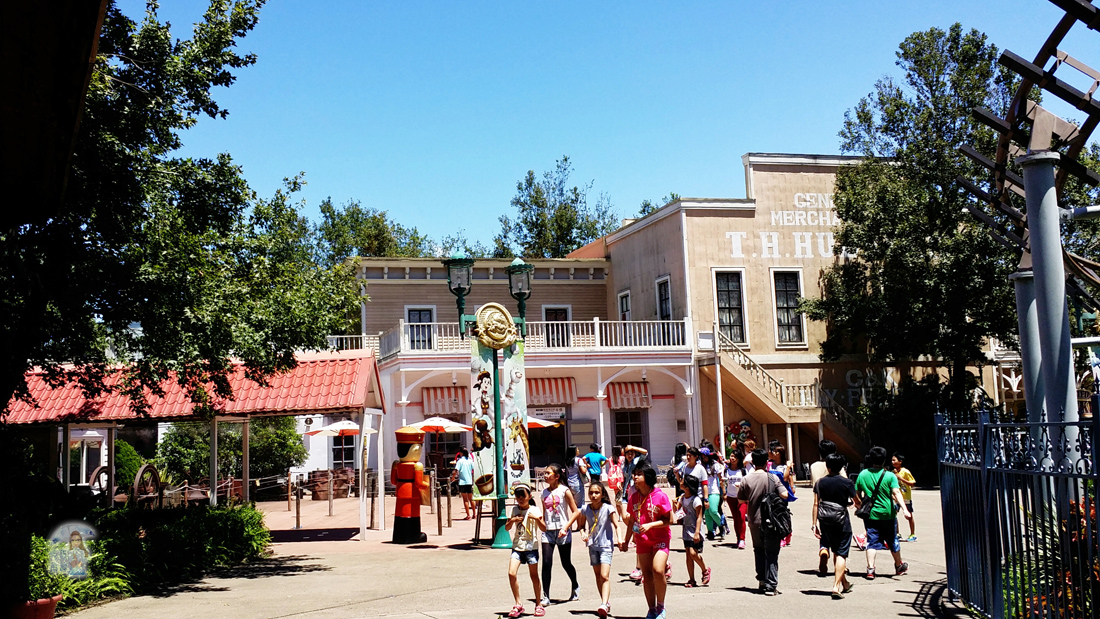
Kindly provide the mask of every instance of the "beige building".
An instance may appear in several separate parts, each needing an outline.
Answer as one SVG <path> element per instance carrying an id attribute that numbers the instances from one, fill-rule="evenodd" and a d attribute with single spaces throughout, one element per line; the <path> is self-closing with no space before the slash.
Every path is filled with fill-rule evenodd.
<path id="1" fill-rule="evenodd" d="M 778 438 L 800 465 L 816 459 L 816 442 L 824 436 L 837 442 L 846 454 L 859 460 L 867 447 L 865 426 L 852 414 L 868 386 L 899 379 L 895 368 L 872 368 L 859 357 L 825 364 L 818 357 L 825 326 L 810 322 L 795 310 L 800 297 L 818 297 L 821 270 L 849 256 L 833 254 L 833 229 L 838 222 L 832 199 L 837 168 L 859 160 L 851 157 L 747 153 L 743 158 L 748 196 L 742 199 L 682 198 L 559 260 L 536 260 L 531 297 L 527 304 L 527 386 L 531 415 L 564 420 L 562 427 L 531 432 L 533 466 L 561 460 L 566 444 L 577 444 L 583 454 L 590 442 L 600 443 L 608 454 L 612 445 L 639 444 L 649 449 L 656 464 L 668 464 L 675 442 L 725 441 L 719 427 L 754 437 L 758 445 Z M 447 271 L 437 259 L 362 259 L 359 272 L 371 301 L 365 304 L 362 338 L 345 338 L 340 345 L 371 346 L 379 352 L 381 376 L 394 427 L 440 413 L 468 423 L 469 347 L 458 334 L 456 301 L 447 288 Z M 507 260 L 477 260 L 467 314 L 489 300 L 516 309 L 508 293 Z M 467 438 L 458 435 L 437 437 L 429 451 L 448 455 Z"/>

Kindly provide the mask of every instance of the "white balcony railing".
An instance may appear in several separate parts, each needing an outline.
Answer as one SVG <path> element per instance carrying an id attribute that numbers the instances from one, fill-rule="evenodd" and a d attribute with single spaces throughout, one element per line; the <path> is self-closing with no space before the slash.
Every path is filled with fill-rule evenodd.
<path id="1" fill-rule="evenodd" d="M 526 322 L 526 351 L 613 350 L 648 350 L 691 351 L 688 321 L 604 321 L 595 319 L 591 321 L 544 321 Z M 449 353 L 469 350 L 469 344 L 459 331 L 458 323 L 408 323 L 400 321 L 396 327 L 374 336 L 333 336 L 329 338 L 330 346 L 340 350 L 352 348 L 373 348 L 382 360 L 398 354 L 424 354 Z"/>

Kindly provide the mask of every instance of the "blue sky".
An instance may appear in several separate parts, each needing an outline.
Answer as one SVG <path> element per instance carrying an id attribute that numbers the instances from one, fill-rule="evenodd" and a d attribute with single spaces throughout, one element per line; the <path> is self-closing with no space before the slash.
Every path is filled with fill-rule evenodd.
<path id="1" fill-rule="evenodd" d="M 471 238 L 489 243 L 526 170 L 546 171 L 564 154 L 574 162 L 574 183 L 594 182 L 590 200 L 606 192 L 622 217 L 632 216 L 643 199 L 657 200 L 670 191 L 693 197 L 745 197 L 741 156 L 747 152 L 838 154 L 842 117 L 883 75 L 898 75 L 893 52 L 909 33 L 956 22 L 984 31 L 998 47 L 1031 59 L 1062 13 L 1046 0 L 842 2 L 837 1 L 725 2 L 316 2 L 274 0 L 262 9 L 259 25 L 239 46 L 258 55 L 257 65 L 239 72 L 236 84 L 215 94 L 230 113 L 227 120 L 205 119 L 183 136 L 185 156 L 206 156 L 229 151 L 254 189 L 269 197 L 286 176 L 306 172 L 305 215 L 317 218 L 317 204 L 329 195 L 338 204 L 354 198 L 436 238 L 462 230 Z M 185 37 L 206 4 L 191 0 L 165 0 L 159 14 Z M 1100 68 L 1095 37 L 1078 24 L 1065 50 Z M 139 18 L 144 3 L 125 0 L 119 6 L 131 17 Z"/>

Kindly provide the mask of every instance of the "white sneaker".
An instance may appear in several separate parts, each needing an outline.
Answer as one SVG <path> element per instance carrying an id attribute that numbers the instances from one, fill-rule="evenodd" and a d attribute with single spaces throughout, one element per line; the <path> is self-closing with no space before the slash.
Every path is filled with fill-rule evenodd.
<path id="1" fill-rule="evenodd" d="M 573 589 L 572 594 L 568 601 L 576 601 L 580 599 L 579 596 L 579 587 Z"/>
<path id="2" fill-rule="evenodd" d="M 548 597 L 547 596 L 543 596 L 540 601 L 540 605 L 544 606 L 545 607 L 550 605 L 550 601 Z"/>

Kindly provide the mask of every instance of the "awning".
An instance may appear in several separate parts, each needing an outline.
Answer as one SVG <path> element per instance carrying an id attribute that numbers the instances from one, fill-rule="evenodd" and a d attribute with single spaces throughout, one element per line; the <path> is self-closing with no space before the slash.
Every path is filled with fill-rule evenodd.
<path id="1" fill-rule="evenodd" d="M 452 386 L 450 387 L 423 387 L 422 392 L 425 416 L 434 416 L 446 414 L 454 414 L 466 412 L 469 407 L 469 401 L 467 397 L 467 386 Z"/>
<path id="2" fill-rule="evenodd" d="M 572 376 L 565 378 L 530 378 L 526 379 L 527 399 L 528 406 L 541 406 L 573 404 L 577 402 L 577 393 L 575 380 Z"/>
<path id="3" fill-rule="evenodd" d="M 614 382 L 607 385 L 608 406 L 612 410 L 626 410 L 648 409 L 650 405 L 648 382 Z"/>

